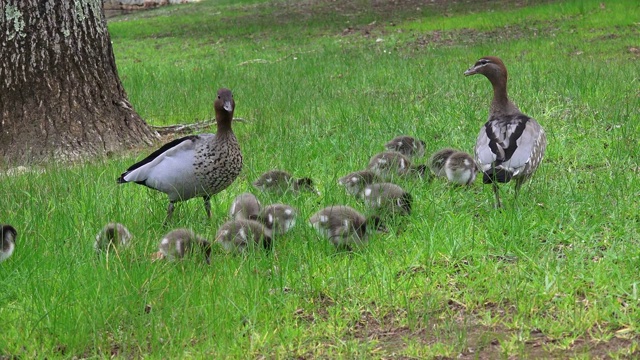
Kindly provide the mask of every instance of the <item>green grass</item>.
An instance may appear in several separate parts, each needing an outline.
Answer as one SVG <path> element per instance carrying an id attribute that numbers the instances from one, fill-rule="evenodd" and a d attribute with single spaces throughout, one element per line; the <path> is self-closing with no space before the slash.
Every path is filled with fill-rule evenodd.
<path id="1" fill-rule="evenodd" d="M 134 185 L 116 186 L 115 177 L 153 149 L 145 149 L 108 160 L 67 167 L 52 165 L 43 172 L 0 177 L 0 221 L 14 225 L 20 232 L 15 256 L 0 264 L 0 358 L 144 357 L 159 358 L 194 357 L 450 358 L 567 357 L 591 358 L 637 356 L 640 336 L 639 284 L 640 244 L 640 86 L 640 5 L 635 1 L 606 2 L 603 10 L 599 1 L 563 1 L 517 6 L 509 1 L 484 2 L 480 5 L 381 6 L 355 0 L 347 2 L 215 1 L 164 8 L 114 19 L 109 24 L 120 76 L 136 110 L 152 125 L 186 123 L 213 118 L 212 101 L 219 86 L 232 88 L 237 105 L 235 116 L 249 120 L 234 126 L 246 160 L 240 179 L 213 200 L 213 220 L 206 220 L 201 199 L 178 204 L 172 227 L 188 227 L 212 239 L 235 194 L 251 190 L 250 182 L 267 169 L 278 168 L 315 179 L 322 194 L 279 197 L 258 194 L 263 203 L 284 201 L 300 209 L 297 227 L 275 244 L 274 252 L 232 257 L 215 250 L 210 267 L 195 257 L 175 264 L 149 260 L 166 229 L 161 226 L 167 206 L 165 195 Z M 415 198 L 415 212 L 389 234 L 375 236 L 367 248 L 350 254 L 337 252 L 304 223 L 309 216 L 323 206 L 340 203 L 363 208 L 335 184 L 338 177 L 363 167 L 390 137 L 404 133 L 425 139 L 429 153 L 450 145 L 470 152 L 489 108 L 490 84 L 482 77 L 465 78 L 461 73 L 483 55 L 499 55 L 510 69 L 510 95 L 525 113 L 535 117 L 547 130 L 549 144 L 543 165 L 515 202 L 512 186 L 502 186 L 504 212 L 493 211 L 491 190 L 478 181 L 469 189 L 454 188 L 442 182 L 402 182 Z M 92 247 L 95 234 L 108 221 L 122 221 L 135 236 L 132 248 L 96 258 Z"/>

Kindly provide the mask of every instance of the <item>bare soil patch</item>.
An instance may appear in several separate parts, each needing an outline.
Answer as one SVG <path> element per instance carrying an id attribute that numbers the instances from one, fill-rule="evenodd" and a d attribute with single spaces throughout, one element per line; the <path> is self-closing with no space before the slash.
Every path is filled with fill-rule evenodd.
<path id="1" fill-rule="evenodd" d="M 435 318 L 412 329 L 405 325 L 399 325 L 401 318 L 407 315 L 400 311 L 380 317 L 368 311 L 363 312 L 359 320 L 354 323 L 349 333 L 353 338 L 363 342 L 375 341 L 381 353 L 397 358 L 395 355 L 401 354 L 409 341 L 431 346 L 438 343 L 454 346 L 460 352 L 453 357 L 442 357 L 442 359 L 494 359 L 506 357 L 515 358 L 522 356 L 527 358 L 562 359 L 584 354 L 593 359 L 609 359 L 612 353 L 620 355 L 621 351 L 628 348 L 629 352 L 623 353 L 622 358 L 639 358 L 640 352 L 632 346 L 639 341 L 638 337 L 613 336 L 609 341 L 603 341 L 586 334 L 580 336 L 568 345 L 561 345 L 560 340 L 548 336 L 537 329 L 533 329 L 528 332 L 527 340 L 521 342 L 521 349 L 515 354 L 510 354 L 503 347 L 509 340 L 522 335 L 519 329 L 511 329 L 499 323 L 492 326 L 483 325 L 478 314 L 469 312 L 455 302 L 450 301 L 443 313 L 447 314 L 448 321 Z M 487 304 L 487 311 L 507 316 L 512 310 L 494 304 Z M 459 334 L 464 334 L 464 338 L 460 338 Z"/>

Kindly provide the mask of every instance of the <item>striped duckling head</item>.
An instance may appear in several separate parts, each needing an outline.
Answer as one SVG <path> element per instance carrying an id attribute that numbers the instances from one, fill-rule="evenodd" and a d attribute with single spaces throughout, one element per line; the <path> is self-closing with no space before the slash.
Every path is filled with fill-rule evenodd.
<path id="1" fill-rule="evenodd" d="M 4 225 L 0 225 L 0 262 L 2 262 L 9 258 L 13 253 L 15 249 L 15 242 L 17 237 L 17 233 L 16 229 L 12 226 L 7 224 L 2 224 Z"/>
<path id="2" fill-rule="evenodd" d="M 382 182 L 384 180 L 370 170 L 363 170 L 359 171 L 356 171 L 346 175 L 338 179 L 338 184 L 345 187 L 346 191 L 350 194 L 354 196 L 358 196 L 364 189 L 367 185 L 378 182 Z"/>
<path id="3" fill-rule="evenodd" d="M 230 208 L 229 214 L 231 219 L 243 219 L 247 220 L 249 219 L 256 220 L 260 213 L 261 209 L 261 205 L 257 197 L 251 193 L 245 192 L 235 197 Z"/>
<path id="4" fill-rule="evenodd" d="M 426 143 L 424 141 L 410 136 L 402 135 L 396 137 L 385 144 L 385 148 L 389 151 L 393 151 L 398 152 L 410 158 L 422 157 L 424 155 L 426 147 Z"/>
<path id="5" fill-rule="evenodd" d="M 299 178 L 294 178 L 292 175 L 285 171 L 279 170 L 273 170 L 266 172 L 253 182 L 253 186 L 257 189 L 264 192 L 273 192 L 281 194 L 290 191 L 296 193 L 300 191 L 307 191 L 315 193 L 318 193 L 314 186 L 313 180 L 307 177 Z"/>
<path id="6" fill-rule="evenodd" d="M 181 228 L 170 231 L 162 238 L 159 245 L 159 251 L 161 252 L 162 256 L 170 260 L 181 259 L 197 248 L 203 251 L 206 263 L 210 265 L 211 243 L 207 240 L 197 235 L 190 229 Z"/>
<path id="7" fill-rule="evenodd" d="M 410 159 L 401 153 L 393 151 L 388 151 L 379 153 L 371 157 L 367 169 L 373 172 L 380 177 L 388 181 L 392 180 L 396 176 L 400 176 L 404 177 L 409 176 L 416 176 L 421 177 L 425 174 L 426 166 L 424 165 L 413 165 Z"/>
<path id="8" fill-rule="evenodd" d="M 450 155 L 446 160 L 444 168 L 447 179 L 451 182 L 458 185 L 468 185 L 472 184 L 476 177 L 477 169 L 474 159 L 466 152 L 458 151 Z"/>
<path id="9" fill-rule="evenodd" d="M 245 253 L 251 249 L 262 247 L 268 250 L 272 249 L 272 232 L 260 222 L 253 220 L 231 220 L 224 223 L 217 231 L 215 240 L 222 248 L 226 253 Z"/>
<path id="10" fill-rule="evenodd" d="M 375 183 L 367 186 L 361 194 L 361 198 L 367 206 L 373 209 L 380 215 L 408 215 L 411 213 L 413 198 L 410 193 L 407 192 L 398 185 L 391 183 Z"/>
<path id="11" fill-rule="evenodd" d="M 428 165 L 433 175 L 437 177 L 446 177 L 445 164 L 447 160 L 453 153 L 457 152 L 457 150 L 452 148 L 444 148 L 439 150 L 431 155 L 429 160 Z"/>
<path id="12" fill-rule="evenodd" d="M 356 210 L 348 206 L 340 205 L 335 205 L 324 208 L 310 217 L 309 222 L 312 227 L 317 230 L 320 235 L 326 238 L 338 249 L 346 249 L 350 250 L 354 247 L 361 247 L 367 243 L 369 232 L 376 231 L 383 232 L 387 231 L 386 227 L 382 221 L 378 216 L 372 216 L 367 218 Z"/>
<path id="13" fill-rule="evenodd" d="M 99 253 L 120 247 L 125 247 L 129 245 L 132 238 L 131 232 L 122 224 L 112 222 L 107 224 L 100 230 L 96 236 L 94 246 L 94 250 Z"/>
<path id="14" fill-rule="evenodd" d="M 284 204 L 272 204 L 264 207 L 259 214 L 259 220 L 269 229 L 275 234 L 280 235 L 284 234 L 290 230 L 295 225 L 297 216 L 297 210 L 292 206 Z"/>

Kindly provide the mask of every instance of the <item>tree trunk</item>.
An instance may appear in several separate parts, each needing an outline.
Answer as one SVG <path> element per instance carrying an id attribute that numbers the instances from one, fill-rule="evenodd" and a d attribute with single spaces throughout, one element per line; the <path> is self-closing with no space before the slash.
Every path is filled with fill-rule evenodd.
<path id="1" fill-rule="evenodd" d="M 131 107 L 118 76 L 113 51 L 102 8 L 102 0 L 0 0 L 0 163 L 20 164 L 50 160 L 72 161 L 145 144 L 150 145 L 157 136 Z"/>

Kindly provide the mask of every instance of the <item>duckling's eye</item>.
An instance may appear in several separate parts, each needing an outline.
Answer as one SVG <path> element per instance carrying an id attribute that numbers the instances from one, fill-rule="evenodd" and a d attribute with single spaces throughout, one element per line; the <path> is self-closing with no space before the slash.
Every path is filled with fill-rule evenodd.
<path id="1" fill-rule="evenodd" d="M 486 59 L 482 59 L 478 61 L 480 63 L 478 64 L 485 65 L 489 63 L 489 60 Z"/>
<path id="2" fill-rule="evenodd" d="M 221 96 L 219 95 L 216 97 L 219 99 L 221 99 Z"/>

